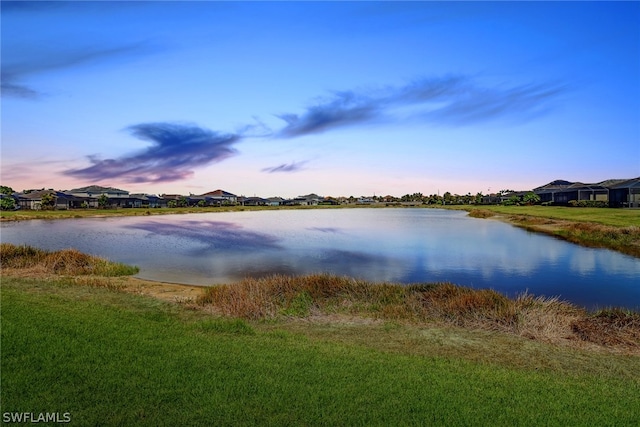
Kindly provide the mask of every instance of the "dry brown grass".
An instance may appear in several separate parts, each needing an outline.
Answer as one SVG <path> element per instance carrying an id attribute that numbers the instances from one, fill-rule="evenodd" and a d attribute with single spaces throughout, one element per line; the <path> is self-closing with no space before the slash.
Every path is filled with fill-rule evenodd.
<path id="1" fill-rule="evenodd" d="M 640 314 L 616 310 L 590 314 L 585 310 L 554 298 L 537 297 L 527 294 L 511 299 L 493 290 L 477 290 L 446 283 L 419 285 L 373 284 L 355 279 L 325 275 L 313 275 L 302 277 L 274 276 L 257 279 L 247 279 L 234 284 L 211 287 L 195 302 L 219 314 L 255 320 L 283 318 L 334 318 L 338 315 L 354 316 L 415 324 L 437 323 L 472 329 L 503 332 L 549 343 L 584 344 L 615 348 L 627 352 L 640 353 Z"/>
<path id="2" fill-rule="evenodd" d="M 111 262 L 102 258 L 84 254 L 74 249 L 66 249 L 58 251 L 48 251 L 24 245 L 15 245 L 3 242 L 0 246 L 0 265 L 2 269 L 14 269 L 31 271 L 35 273 L 65 275 L 86 275 L 117 276 L 134 274 L 138 271 L 137 267 L 131 267 L 123 264 Z"/>
<path id="3" fill-rule="evenodd" d="M 640 349 L 640 313 L 632 313 L 618 309 L 612 309 L 610 310 L 604 310 L 590 316 L 578 319 L 572 323 L 572 331 L 582 340 L 606 346 L 620 346 L 632 349 Z"/>
<path id="4" fill-rule="evenodd" d="M 398 306 L 402 301 L 402 291 L 397 287 L 389 285 L 371 285 L 366 282 L 350 278 L 325 275 L 314 275 L 299 277 L 276 275 L 263 278 L 248 278 L 234 284 L 209 287 L 197 302 L 203 305 L 208 305 L 225 315 L 254 319 L 274 318 L 280 316 L 307 316 L 313 311 L 357 313 L 364 312 L 373 314 L 384 306 L 391 312 L 394 301 Z"/>
<path id="5" fill-rule="evenodd" d="M 484 209 L 473 209 L 471 210 L 470 210 L 468 215 L 471 217 L 478 218 L 488 218 L 492 217 L 496 215 L 496 213 L 492 211 Z"/>

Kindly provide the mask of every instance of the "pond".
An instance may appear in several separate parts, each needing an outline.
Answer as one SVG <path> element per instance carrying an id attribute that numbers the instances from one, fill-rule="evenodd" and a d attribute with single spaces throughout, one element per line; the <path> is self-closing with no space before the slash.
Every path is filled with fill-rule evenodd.
<path id="1" fill-rule="evenodd" d="M 50 250 L 71 248 L 140 267 L 139 278 L 186 284 L 210 285 L 276 273 L 298 275 L 322 272 L 356 277 L 376 282 L 393 282 L 406 283 L 446 281 L 476 288 L 491 288 L 511 296 L 527 292 L 537 295 L 556 296 L 591 309 L 613 306 L 640 309 L 640 260 L 608 250 L 585 248 L 543 235 L 531 233 L 498 221 L 468 217 L 466 212 L 419 208 L 379 209 L 355 209 L 254 211 L 135 217 L 40 220 L 1 223 L 1 242 L 31 245 Z"/>

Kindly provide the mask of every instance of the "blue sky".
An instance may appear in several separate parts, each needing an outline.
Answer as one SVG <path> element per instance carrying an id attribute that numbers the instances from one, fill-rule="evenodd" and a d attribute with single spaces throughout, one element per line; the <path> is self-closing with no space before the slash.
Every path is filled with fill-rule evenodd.
<path id="1" fill-rule="evenodd" d="M 236 194 L 291 197 L 312 192 L 336 196 L 451 192 L 461 194 L 536 187 L 556 179 L 588 182 L 640 176 L 640 2 L 8 2 L 2 1 L 2 184 L 18 189 L 49 187 L 63 190 L 93 184 L 112 186 L 135 192 L 197 194 L 221 188 Z"/>

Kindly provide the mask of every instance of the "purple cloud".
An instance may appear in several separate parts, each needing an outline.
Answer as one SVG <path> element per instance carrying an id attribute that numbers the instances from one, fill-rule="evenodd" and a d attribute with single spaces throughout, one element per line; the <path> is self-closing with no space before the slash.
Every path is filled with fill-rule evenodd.
<path id="1" fill-rule="evenodd" d="M 243 138 L 236 134 L 225 134 L 212 131 L 192 125 L 169 123 L 148 123 L 130 126 L 126 129 L 135 137 L 152 142 L 151 146 L 140 152 L 115 159 L 100 159 L 95 156 L 90 156 L 91 166 L 85 168 L 68 170 L 64 174 L 80 178 L 99 181 L 106 179 L 116 178 L 132 183 L 155 182 L 168 182 L 185 179 L 193 175 L 193 168 L 221 161 L 235 154 L 236 150 L 232 146 Z"/>

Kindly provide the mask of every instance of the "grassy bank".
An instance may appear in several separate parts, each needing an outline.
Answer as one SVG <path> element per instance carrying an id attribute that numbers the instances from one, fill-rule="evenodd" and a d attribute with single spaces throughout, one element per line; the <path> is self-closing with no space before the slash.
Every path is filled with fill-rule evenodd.
<path id="1" fill-rule="evenodd" d="M 23 273 L 40 274 L 85 275 L 92 275 L 112 277 L 136 274 L 140 269 L 120 263 L 111 262 L 105 259 L 84 254 L 74 249 L 67 249 L 59 251 L 47 251 L 29 246 L 3 243 L 0 246 L 0 263 L 4 271 L 19 270 Z"/>
<path id="2" fill-rule="evenodd" d="M 82 218 L 105 217 L 140 216 L 167 215 L 201 213 L 231 212 L 276 210 L 307 209 L 330 209 L 341 208 L 342 206 L 323 205 L 319 206 L 236 206 L 173 208 L 136 208 L 114 209 L 85 209 L 63 210 L 32 210 L 0 211 L 0 221 L 16 221 L 36 219 L 63 219 Z"/>
<path id="3" fill-rule="evenodd" d="M 613 310 L 590 314 L 558 301 L 525 296 L 514 302 L 493 291 L 479 291 L 442 284 L 414 286 L 379 285 L 328 276 L 290 278 L 277 276 L 201 290 L 199 297 L 168 302 L 142 295 L 142 285 L 129 284 L 120 274 L 132 273 L 121 266 L 100 270 L 95 267 L 109 262 L 98 258 L 73 255 L 82 263 L 66 262 L 62 270 L 47 260 L 66 252 L 45 252 L 2 244 L 1 333 L 1 385 L 3 412 L 69 413 L 72 425 L 595 425 L 637 425 L 640 420 L 640 315 Z M 24 260 L 37 261 L 38 269 Z"/>
<path id="4" fill-rule="evenodd" d="M 532 206 L 528 207 L 504 207 L 496 206 L 477 209 L 464 209 L 469 211 L 469 215 L 478 218 L 496 218 L 525 229 L 529 231 L 543 233 L 584 246 L 598 248 L 606 248 L 640 258 L 640 211 L 634 210 L 591 208 L 572 208 Z"/>
<path id="5" fill-rule="evenodd" d="M 326 319 L 352 317 L 421 325 L 441 325 L 504 333 L 544 342 L 582 347 L 599 346 L 640 355 L 640 313 L 612 308 L 592 313 L 555 298 L 536 297 L 526 293 L 513 300 L 493 290 L 478 290 L 446 283 L 408 285 L 388 284 L 375 284 L 350 278 L 325 275 L 312 275 L 301 277 L 273 276 L 257 279 L 249 278 L 234 284 L 210 287 L 196 302 L 216 314 L 252 320 L 269 320 L 287 318 Z"/>
<path id="6" fill-rule="evenodd" d="M 441 355 L 445 348 L 473 348 L 473 340 L 499 344 L 497 337 L 443 328 L 406 328 L 398 324 L 333 324 L 329 331 L 326 324 L 286 322 L 255 322 L 223 317 L 135 295 L 73 285 L 64 280 L 2 279 L 2 399 L 4 412 L 69 412 L 73 425 L 517 425 L 636 425 L 640 420 L 638 357 L 595 354 L 570 349 L 561 350 L 523 339 L 501 345 L 521 366 L 493 361 L 474 361 L 471 356 Z M 568 373 L 556 364 L 562 361 L 572 368 Z M 358 335 L 360 340 L 344 339 L 347 335 Z"/>

